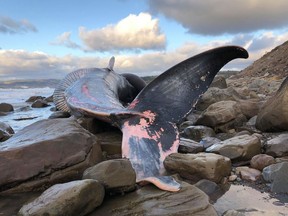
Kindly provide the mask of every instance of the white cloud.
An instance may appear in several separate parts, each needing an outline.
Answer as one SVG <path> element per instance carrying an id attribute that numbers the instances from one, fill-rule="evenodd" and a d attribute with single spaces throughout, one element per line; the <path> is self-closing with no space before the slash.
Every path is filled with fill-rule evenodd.
<path id="1" fill-rule="evenodd" d="M 25 19 L 18 21 L 13 19 L 9 17 L 4 16 L 0 16 L 0 33 L 6 33 L 13 34 L 29 32 L 29 31 L 33 32 L 37 32 L 37 28 L 31 23 L 27 20 Z"/>
<path id="2" fill-rule="evenodd" d="M 208 35 L 217 35 L 227 33 L 243 33 L 252 32 L 258 30 L 269 30 L 288 26 L 288 15 L 287 11 L 288 5 L 288 0 L 267 1 L 259 0 L 207 0 L 203 1 L 195 0 L 149 0 L 150 10 L 156 13 L 162 13 L 167 17 L 175 20 L 180 23 L 192 33 Z"/>
<path id="3" fill-rule="evenodd" d="M 151 50 L 164 49 L 166 45 L 166 39 L 165 35 L 161 33 L 157 19 L 152 19 L 151 15 L 147 13 L 140 13 L 139 15 L 135 15 L 131 14 L 114 25 L 109 25 L 100 29 L 87 30 L 85 27 L 79 27 L 79 36 L 83 41 L 88 51 L 106 51 L 129 50 Z"/>
<path id="4" fill-rule="evenodd" d="M 74 48 L 79 49 L 82 47 L 76 43 L 72 41 L 71 42 L 70 36 L 71 38 L 71 32 L 65 32 L 61 34 L 62 35 L 57 36 L 57 38 L 49 44 L 53 45 L 64 46 L 70 48 Z"/>
<path id="5" fill-rule="evenodd" d="M 172 51 L 161 51 L 138 54 L 122 55 L 123 54 L 116 55 L 115 71 L 121 73 L 135 73 L 139 75 L 154 75 L 163 72 L 172 66 L 186 59 L 206 50 L 220 46 L 236 44 L 247 48 L 250 56 L 248 60 L 234 60 L 225 67 L 225 69 L 243 69 L 251 64 L 267 52 L 286 41 L 288 37 L 288 33 L 280 35 L 270 32 L 265 32 L 257 36 L 247 35 L 237 35 L 227 40 L 215 40 L 203 45 L 192 42 L 188 42 Z M 0 76 L 1 80 L 8 79 L 8 77 L 17 77 L 22 79 L 29 78 L 63 78 L 67 73 L 80 68 L 97 67 L 105 67 L 108 65 L 109 57 L 99 58 L 101 57 L 77 57 L 69 55 L 61 57 L 52 56 L 41 52 L 30 52 L 22 50 L 6 50 L 2 49 L 0 52 Z"/>

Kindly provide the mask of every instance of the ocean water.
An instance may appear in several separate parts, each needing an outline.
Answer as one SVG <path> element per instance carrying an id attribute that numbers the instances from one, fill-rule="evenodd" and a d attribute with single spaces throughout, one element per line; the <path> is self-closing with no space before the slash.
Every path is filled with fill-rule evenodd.
<path id="1" fill-rule="evenodd" d="M 35 122 L 43 119 L 47 119 L 52 113 L 51 109 L 55 105 L 52 103 L 50 103 L 50 106 L 43 108 L 31 108 L 32 103 L 25 102 L 29 97 L 34 96 L 39 96 L 48 97 L 53 94 L 54 88 L 46 87 L 44 88 L 8 88 L 10 89 L 4 88 L 0 88 L 0 103 L 8 103 L 14 106 L 14 111 L 10 112 L 3 116 L 0 115 L 0 122 L 6 123 L 12 127 L 15 132 L 16 132 L 29 125 Z"/>

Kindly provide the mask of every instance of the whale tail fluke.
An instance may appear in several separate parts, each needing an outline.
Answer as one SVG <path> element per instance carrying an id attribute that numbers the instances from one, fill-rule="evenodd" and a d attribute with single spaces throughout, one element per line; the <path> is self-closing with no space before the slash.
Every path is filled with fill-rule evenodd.
<path id="1" fill-rule="evenodd" d="M 188 59 L 171 68 L 159 76 L 145 87 L 134 100 L 127 109 L 132 112 L 141 113 L 141 116 L 134 116 L 123 121 L 122 126 L 123 137 L 122 144 L 122 155 L 130 160 L 136 172 L 137 181 L 148 181 L 163 189 L 171 191 L 176 191 L 180 189 L 180 185 L 175 182 L 172 177 L 162 178 L 165 171 L 163 163 L 165 158 L 170 154 L 177 152 L 179 144 L 179 136 L 176 124 L 188 114 L 193 108 L 201 96 L 207 89 L 220 69 L 230 61 L 236 58 L 247 58 L 248 54 L 246 50 L 240 47 L 234 46 L 228 46 L 210 50 Z"/>
<path id="2" fill-rule="evenodd" d="M 166 176 L 165 169 L 163 163 L 165 159 L 169 154 L 177 152 L 179 144 L 179 135 L 176 124 L 192 111 L 200 97 L 208 88 L 216 75 L 221 68 L 230 61 L 236 58 L 248 58 L 248 54 L 246 50 L 237 46 L 227 46 L 210 50 L 190 58 L 180 63 L 169 69 L 151 82 L 145 87 L 145 83 L 138 79 L 132 76 L 122 76 L 113 72 L 114 58 L 111 58 L 107 69 L 103 69 L 83 70 L 72 73 L 66 77 L 60 86 L 55 92 L 54 97 L 59 106 L 66 110 L 94 117 L 110 122 L 115 125 L 119 126 L 123 133 L 122 148 L 122 156 L 129 159 L 133 167 L 136 172 L 137 182 L 143 181 L 152 183 L 161 189 L 171 191 L 176 191 L 180 189 L 180 186 L 172 177 Z M 135 90 L 133 86 L 140 86 L 140 92 L 137 96 L 127 107 L 121 103 L 120 98 L 126 98 L 130 95 L 129 91 Z"/>

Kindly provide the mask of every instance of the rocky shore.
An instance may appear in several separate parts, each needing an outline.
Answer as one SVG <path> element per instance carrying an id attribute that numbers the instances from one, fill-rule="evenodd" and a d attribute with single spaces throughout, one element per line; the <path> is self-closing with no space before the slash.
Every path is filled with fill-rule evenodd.
<path id="1" fill-rule="evenodd" d="M 261 78 L 248 79 L 233 77 L 226 79 L 219 75 L 199 102 L 195 111 L 188 116 L 179 126 L 181 140 L 178 152 L 168 156 L 164 162 L 167 172 L 175 176 L 182 185 L 182 189 L 176 193 L 162 191 L 151 185 L 136 185 L 135 174 L 128 160 L 121 159 L 121 132 L 109 125 L 91 118 L 76 119 L 68 114 L 55 110 L 49 119 L 37 121 L 14 134 L 13 128 L 2 122 L 0 126 L 0 174 L 0 213 L 6 215 L 102 215 L 226 215 L 288 214 L 288 175 L 288 122 L 286 97 L 288 97 L 287 80 L 272 80 Z M 267 210 L 254 208 L 251 214 L 251 209 L 233 208 L 218 205 L 217 200 L 232 186 L 242 185 L 253 188 L 263 193 L 268 193 L 271 197 L 280 199 L 273 209 Z M 28 100 L 32 107 L 55 107 L 50 98 L 35 97 Z M 0 111 L 8 115 L 13 113 L 13 105 L 1 103 Z M 18 197 L 13 205 L 8 204 L 14 197 Z"/>
<path id="2" fill-rule="evenodd" d="M 250 76 L 258 63 L 248 68 L 246 72 L 228 77 L 217 76 L 210 87 L 197 104 L 195 111 L 187 116 L 178 126 L 180 133 L 180 145 L 177 153 L 170 154 L 164 162 L 167 173 L 174 176 L 181 185 L 180 192 L 169 192 L 160 190 L 151 184 L 137 185 L 135 173 L 129 161 L 121 158 L 121 144 L 122 134 L 118 129 L 92 118 L 76 118 L 64 112 L 57 111 L 50 97 L 35 96 L 26 100 L 30 105 L 29 110 L 51 107 L 52 114 L 49 118 L 34 122 L 15 133 L 11 126 L 0 120 L 0 215 L 78 215 L 117 215 L 221 215 L 226 216 L 259 215 L 288 215 L 288 83 L 288 79 L 278 73 L 274 76 L 263 74 L 268 67 L 256 76 Z M 0 103 L 0 117 L 12 115 L 15 111 L 13 105 L 6 103 Z M 273 49 L 273 60 L 278 61 L 274 52 L 283 53 L 283 48 Z"/>

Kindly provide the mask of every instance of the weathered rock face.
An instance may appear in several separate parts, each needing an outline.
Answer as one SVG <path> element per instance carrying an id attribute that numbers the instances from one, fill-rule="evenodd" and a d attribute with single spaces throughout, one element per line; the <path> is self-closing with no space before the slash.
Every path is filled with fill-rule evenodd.
<path id="1" fill-rule="evenodd" d="M 194 181 L 197 181 L 201 179 L 207 179 L 212 181 L 218 183 L 225 177 L 230 175 L 231 169 L 231 162 L 229 158 L 219 155 L 211 153 L 186 154 L 173 153 L 167 157 L 164 161 L 164 166 L 168 171 L 173 173 L 177 173 L 184 178 Z"/>
<path id="2" fill-rule="evenodd" d="M 213 207 L 209 203 L 208 196 L 198 188 L 185 182 L 181 182 L 181 190 L 177 192 L 169 192 L 160 190 L 152 185 L 147 185 L 136 191 L 131 193 L 105 200 L 103 204 L 92 213 L 88 216 L 108 215 L 115 216 L 133 215 L 166 216 L 180 216 L 184 215 L 203 216 L 203 215 L 216 216 L 217 214 Z"/>
<path id="3" fill-rule="evenodd" d="M 215 127 L 226 123 L 237 118 L 240 114 L 242 114 L 240 109 L 237 105 L 237 101 L 220 101 L 209 106 L 206 111 L 204 111 L 201 117 L 197 120 L 197 124 L 202 125 L 204 125 L 210 127 Z"/>
<path id="4" fill-rule="evenodd" d="M 7 124 L 3 122 L 0 122 L 0 142 L 6 141 L 8 139 L 14 134 L 14 130 Z"/>
<path id="5" fill-rule="evenodd" d="M 83 175 L 83 179 L 94 179 L 100 182 L 105 188 L 108 192 L 125 192 L 130 191 L 135 189 L 136 183 L 136 175 L 134 170 L 132 167 L 131 163 L 126 159 L 116 159 L 114 160 L 110 160 L 101 162 L 96 165 L 85 170 L 84 174 Z"/>
<path id="6" fill-rule="evenodd" d="M 237 101 L 237 105 L 240 109 L 242 113 L 243 114 L 249 119 L 255 116 L 259 113 L 262 102 L 257 99 L 252 99 L 248 100 L 239 100 Z"/>
<path id="7" fill-rule="evenodd" d="M 188 139 L 184 138 L 180 138 L 180 144 L 178 148 L 178 152 L 181 153 L 198 153 L 203 151 L 204 149 L 203 145 L 202 145 L 199 143 L 195 141 Z"/>
<path id="8" fill-rule="evenodd" d="M 215 133 L 213 129 L 205 126 L 199 125 L 195 126 L 188 126 L 188 127 L 184 129 L 183 134 L 184 137 L 194 140 L 198 142 L 202 140 L 203 138 L 207 137 L 211 137 L 215 136 Z"/>
<path id="9" fill-rule="evenodd" d="M 72 180 L 81 178 L 84 170 L 102 160 L 102 152 L 95 136 L 84 129 L 77 123 L 70 119 L 51 119 L 39 121 L 26 127 L 17 133 L 8 140 L 0 144 L 0 192 L 13 187 L 10 191 L 30 191 L 38 188 L 48 186 L 60 182 Z"/>
<path id="10" fill-rule="evenodd" d="M 14 111 L 14 109 L 12 105 L 7 103 L 0 103 L 0 112 L 10 112 Z"/>
<path id="11" fill-rule="evenodd" d="M 226 80 L 224 76 L 217 75 L 214 79 L 210 86 L 210 88 L 212 87 L 216 87 L 222 89 L 228 88 L 227 87 L 227 85 Z"/>
<path id="12" fill-rule="evenodd" d="M 257 117 L 256 126 L 259 130 L 264 131 L 281 131 L 288 130 L 288 78 L 286 78 L 279 89 L 274 96 L 271 97 L 263 106 Z"/>
<path id="13" fill-rule="evenodd" d="M 264 168 L 262 174 L 264 179 L 269 182 L 272 182 L 271 186 L 271 190 L 272 192 L 281 193 L 287 193 L 288 191 L 288 162 L 283 162 L 281 163 L 273 164 L 269 166 Z"/>
<path id="14" fill-rule="evenodd" d="M 272 156 L 264 154 L 259 154 L 252 157 L 252 158 L 250 162 L 251 167 L 253 168 L 261 171 L 266 167 L 277 162 L 275 160 Z"/>
<path id="15" fill-rule="evenodd" d="M 200 99 L 196 106 L 197 111 L 198 110 L 202 110 L 202 111 L 206 109 L 211 105 L 214 103 L 221 101 L 234 101 L 240 99 L 245 99 L 240 95 L 231 87 L 230 87 L 226 89 L 222 89 L 214 87 L 211 87 L 206 91 Z"/>
<path id="16" fill-rule="evenodd" d="M 287 146 L 288 140 L 288 133 L 283 133 L 285 134 L 280 134 L 280 135 L 272 139 L 267 141 L 266 146 L 266 148 L 265 153 L 270 155 L 279 157 L 286 156 L 288 155 L 288 144 Z"/>
<path id="17" fill-rule="evenodd" d="M 261 153 L 261 142 L 259 138 L 257 136 L 253 135 L 252 136 L 248 135 L 240 135 L 242 136 L 237 136 L 230 139 L 228 139 L 217 144 L 215 144 L 206 149 L 207 152 L 210 152 L 220 154 L 229 158 L 232 160 L 249 160 L 254 156 Z"/>
<path id="18" fill-rule="evenodd" d="M 243 70 L 240 74 L 242 77 L 246 77 L 250 79 L 256 76 L 259 77 L 268 76 L 287 77 L 288 61 L 286 57 L 288 54 L 288 43 L 286 40 L 284 43 L 276 47 L 269 52 L 262 56 L 261 58 L 257 60 L 251 65 Z"/>
<path id="19" fill-rule="evenodd" d="M 61 184 L 57 184 L 51 187 L 44 192 L 41 196 L 37 198 L 32 202 L 25 205 L 19 211 L 18 215 L 23 216 L 37 216 L 42 215 L 57 216 L 61 215 L 78 216 L 82 216 L 86 215 L 92 211 L 102 203 L 105 194 L 103 186 L 95 180 L 88 179 L 86 180 L 72 181 L 72 182 Z"/>

